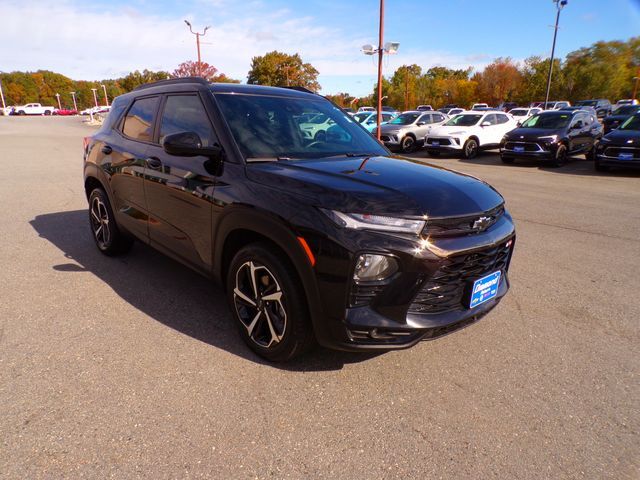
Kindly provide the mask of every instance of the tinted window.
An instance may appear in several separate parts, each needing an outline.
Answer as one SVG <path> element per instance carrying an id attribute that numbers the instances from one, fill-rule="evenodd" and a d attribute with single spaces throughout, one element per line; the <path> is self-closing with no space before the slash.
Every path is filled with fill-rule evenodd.
<path id="1" fill-rule="evenodd" d="M 483 116 L 479 114 L 459 114 L 452 118 L 443 125 L 448 126 L 471 126 L 477 124 L 480 119 Z"/>
<path id="2" fill-rule="evenodd" d="M 127 102 L 119 97 L 113 101 L 109 113 L 100 130 L 101 131 L 105 131 L 109 130 L 115 126 L 118 122 L 127 106 L 128 102 Z"/>
<path id="3" fill-rule="evenodd" d="M 423 123 L 427 124 L 432 123 L 431 116 L 432 115 L 423 115 L 419 118 L 418 123 Z"/>
<path id="4" fill-rule="evenodd" d="M 494 125 L 497 124 L 496 114 L 490 114 L 485 117 L 482 123 L 488 122 L 490 125 Z"/>
<path id="5" fill-rule="evenodd" d="M 371 135 L 356 125 L 356 120 L 326 100 L 309 96 L 304 98 L 255 95 L 229 94 L 215 94 L 226 121 L 237 143 L 245 158 L 286 158 L 294 160 L 308 158 L 329 157 L 350 154 L 384 155 L 386 151 Z M 326 121 L 319 123 L 297 123 L 296 118 L 303 113 L 314 113 Z"/>
<path id="6" fill-rule="evenodd" d="M 444 119 L 445 118 L 441 115 L 433 115 L 433 121 L 436 122 L 442 122 Z"/>
<path id="7" fill-rule="evenodd" d="M 153 140 L 153 132 L 154 116 L 158 106 L 159 97 L 148 97 L 135 100 L 132 106 L 126 115 L 123 127 L 123 133 L 130 138 L 141 141 L 150 142 Z"/>
<path id="8" fill-rule="evenodd" d="M 640 115 L 636 115 L 631 117 L 624 122 L 619 129 L 622 130 L 640 130 Z"/>
<path id="9" fill-rule="evenodd" d="M 199 97 L 195 95 L 173 95 L 167 97 L 161 121 L 160 134 L 160 143 L 162 143 L 165 137 L 171 134 L 183 132 L 194 132 L 198 134 L 202 142 L 202 146 L 212 146 L 217 143 L 209 120 Z"/>
<path id="10" fill-rule="evenodd" d="M 507 116 L 506 115 L 498 114 L 496 115 L 497 119 L 497 123 L 500 124 L 507 123 L 509 120 Z"/>
<path id="11" fill-rule="evenodd" d="M 396 125 L 408 125 L 413 124 L 420 115 L 416 113 L 403 113 L 394 119 L 390 122 L 389 123 Z"/>
<path id="12" fill-rule="evenodd" d="M 542 113 L 531 117 L 522 124 L 522 128 L 530 128 L 553 129 L 558 129 L 566 127 L 569 123 L 571 119 L 571 114 Z"/>

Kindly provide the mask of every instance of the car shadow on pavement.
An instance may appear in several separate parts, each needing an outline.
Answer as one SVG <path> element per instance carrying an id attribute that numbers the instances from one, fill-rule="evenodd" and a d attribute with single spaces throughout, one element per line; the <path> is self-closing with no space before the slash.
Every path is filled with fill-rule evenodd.
<path id="1" fill-rule="evenodd" d="M 269 363 L 257 356 L 244 344 L 237 331 L 227 305 L 225 292 L 211 281 L 144 244 L 136 241 L 131 254 L 117 257 L 106 257 L 97 250 L 89 230 L 86 210 L 78 210 L 39 215 L 29 222 L 39 235 L 61 250 L 69 261 L 52 267 L 56 271 L 72 273 L 90 272 L 106 283 L 125 301 L 157 321 L 179 332 L 250 361 L 289 371 L 318 371 L 339 370 L 346 364 L 365 361 L 377 355 L 342 352 L 319 348 L 288 363 Z"/>

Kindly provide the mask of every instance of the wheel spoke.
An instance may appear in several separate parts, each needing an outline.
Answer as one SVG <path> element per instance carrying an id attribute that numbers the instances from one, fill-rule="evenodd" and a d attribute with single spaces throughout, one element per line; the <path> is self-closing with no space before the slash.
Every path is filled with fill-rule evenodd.
<path id="1" fill-rule="evenodd" d="M 258 291 L 256 275 L 256 270 L 257 270 L 254 263 L 253 262 L 249 262 L 250 272 L 250 280 L 254 295 L 254 298 L 258 298 Z"/>
<path id="2" fill-rule="evenodd" d="M 275 331 L 270 315 L 269 315 L 267 310 L 264 311 L 264 312 L 269 329 L 271 337 L 271 338 L 267 346 L 267 347 L 271 346 L 272 343 L 276 342 L 276 343 L 280 341 L 282 337 L 278 335 Z"/>
<path id="3" fill-rule="evenodd" d="M 268 295 L 264 295 L 261 300 L 268 301 L 280 301 L 282 296 L 282 291 L 277 291 L 273 293 Z"/>
<path id="4" fill-rule="evenodd" d="M 95 221 L 99 223 L 100 223 L 101 220 L 99 216 L 95 211 L 95 208 L 92 208 L 91 210 L 91 214 Z"/>
<path id="5" fill-rule="evenodd" d="M 237 287 L 234 290 L 234 294 L 242 300 L 247 303 L 254 307 L 256 307 L 256 302 L 250 298 L 245 294 Z"/>
<path id="6" fill-rule="evenodd" d="M 249 336 L 251 337 L 257 323 L 262 313 L 261 311 L 258 311 L 254 318 L 252 320 L 250 324 L 251 325 L 245 326 L 247 330 Z"/>
<path id="7" fill-rule="evenodd" d="M 102 229 L 103 231 L 103 226 L 101 223 L 100 226 L 95 230 L 95 234 L 96 238 L 100 237 L 103 234 Z"/>

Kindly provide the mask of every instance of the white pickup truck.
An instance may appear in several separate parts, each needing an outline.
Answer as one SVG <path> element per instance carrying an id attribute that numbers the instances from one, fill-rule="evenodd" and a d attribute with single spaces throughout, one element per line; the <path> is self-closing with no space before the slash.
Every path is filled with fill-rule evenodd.
<path id="1" fill-rule="evenodd" d="M 51 106 L 43 106 L 39 103 L 29 103 L 22 106 L 18 106 L 14 107 L 14 115 L 51 115 L 54 113 L 55 107 Z"/>

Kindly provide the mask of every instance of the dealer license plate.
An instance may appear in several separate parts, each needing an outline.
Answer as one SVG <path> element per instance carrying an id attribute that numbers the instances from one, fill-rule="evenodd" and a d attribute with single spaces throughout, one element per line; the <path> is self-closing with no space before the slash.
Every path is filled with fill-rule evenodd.
<path id="1" fill-rule="evenodd" d="M 623 160 L 633 160 L 633 153 L 620 153 L 619 152 L 618 159 Z"/>
<path id="2" fill-rule="evenodd" d="M 524 152 L 524 146 L 514 146 L 514 151 L 517 152 Z"/>
<path id="3" fill-rule="evenodd" d="M 438 141 L 432 141 L 431 145 L 437 147 L 441 146 L 440 145 L 440 142 Z"/>
<path id="4" fill-rule="evenodd" d="M 492 299 L 497 296 L 499 286 L 501 277 L 501 271 L 497 271 L 475 281 L 472 288 L 470 303 L 470 308 L 476 307 Z"/>

